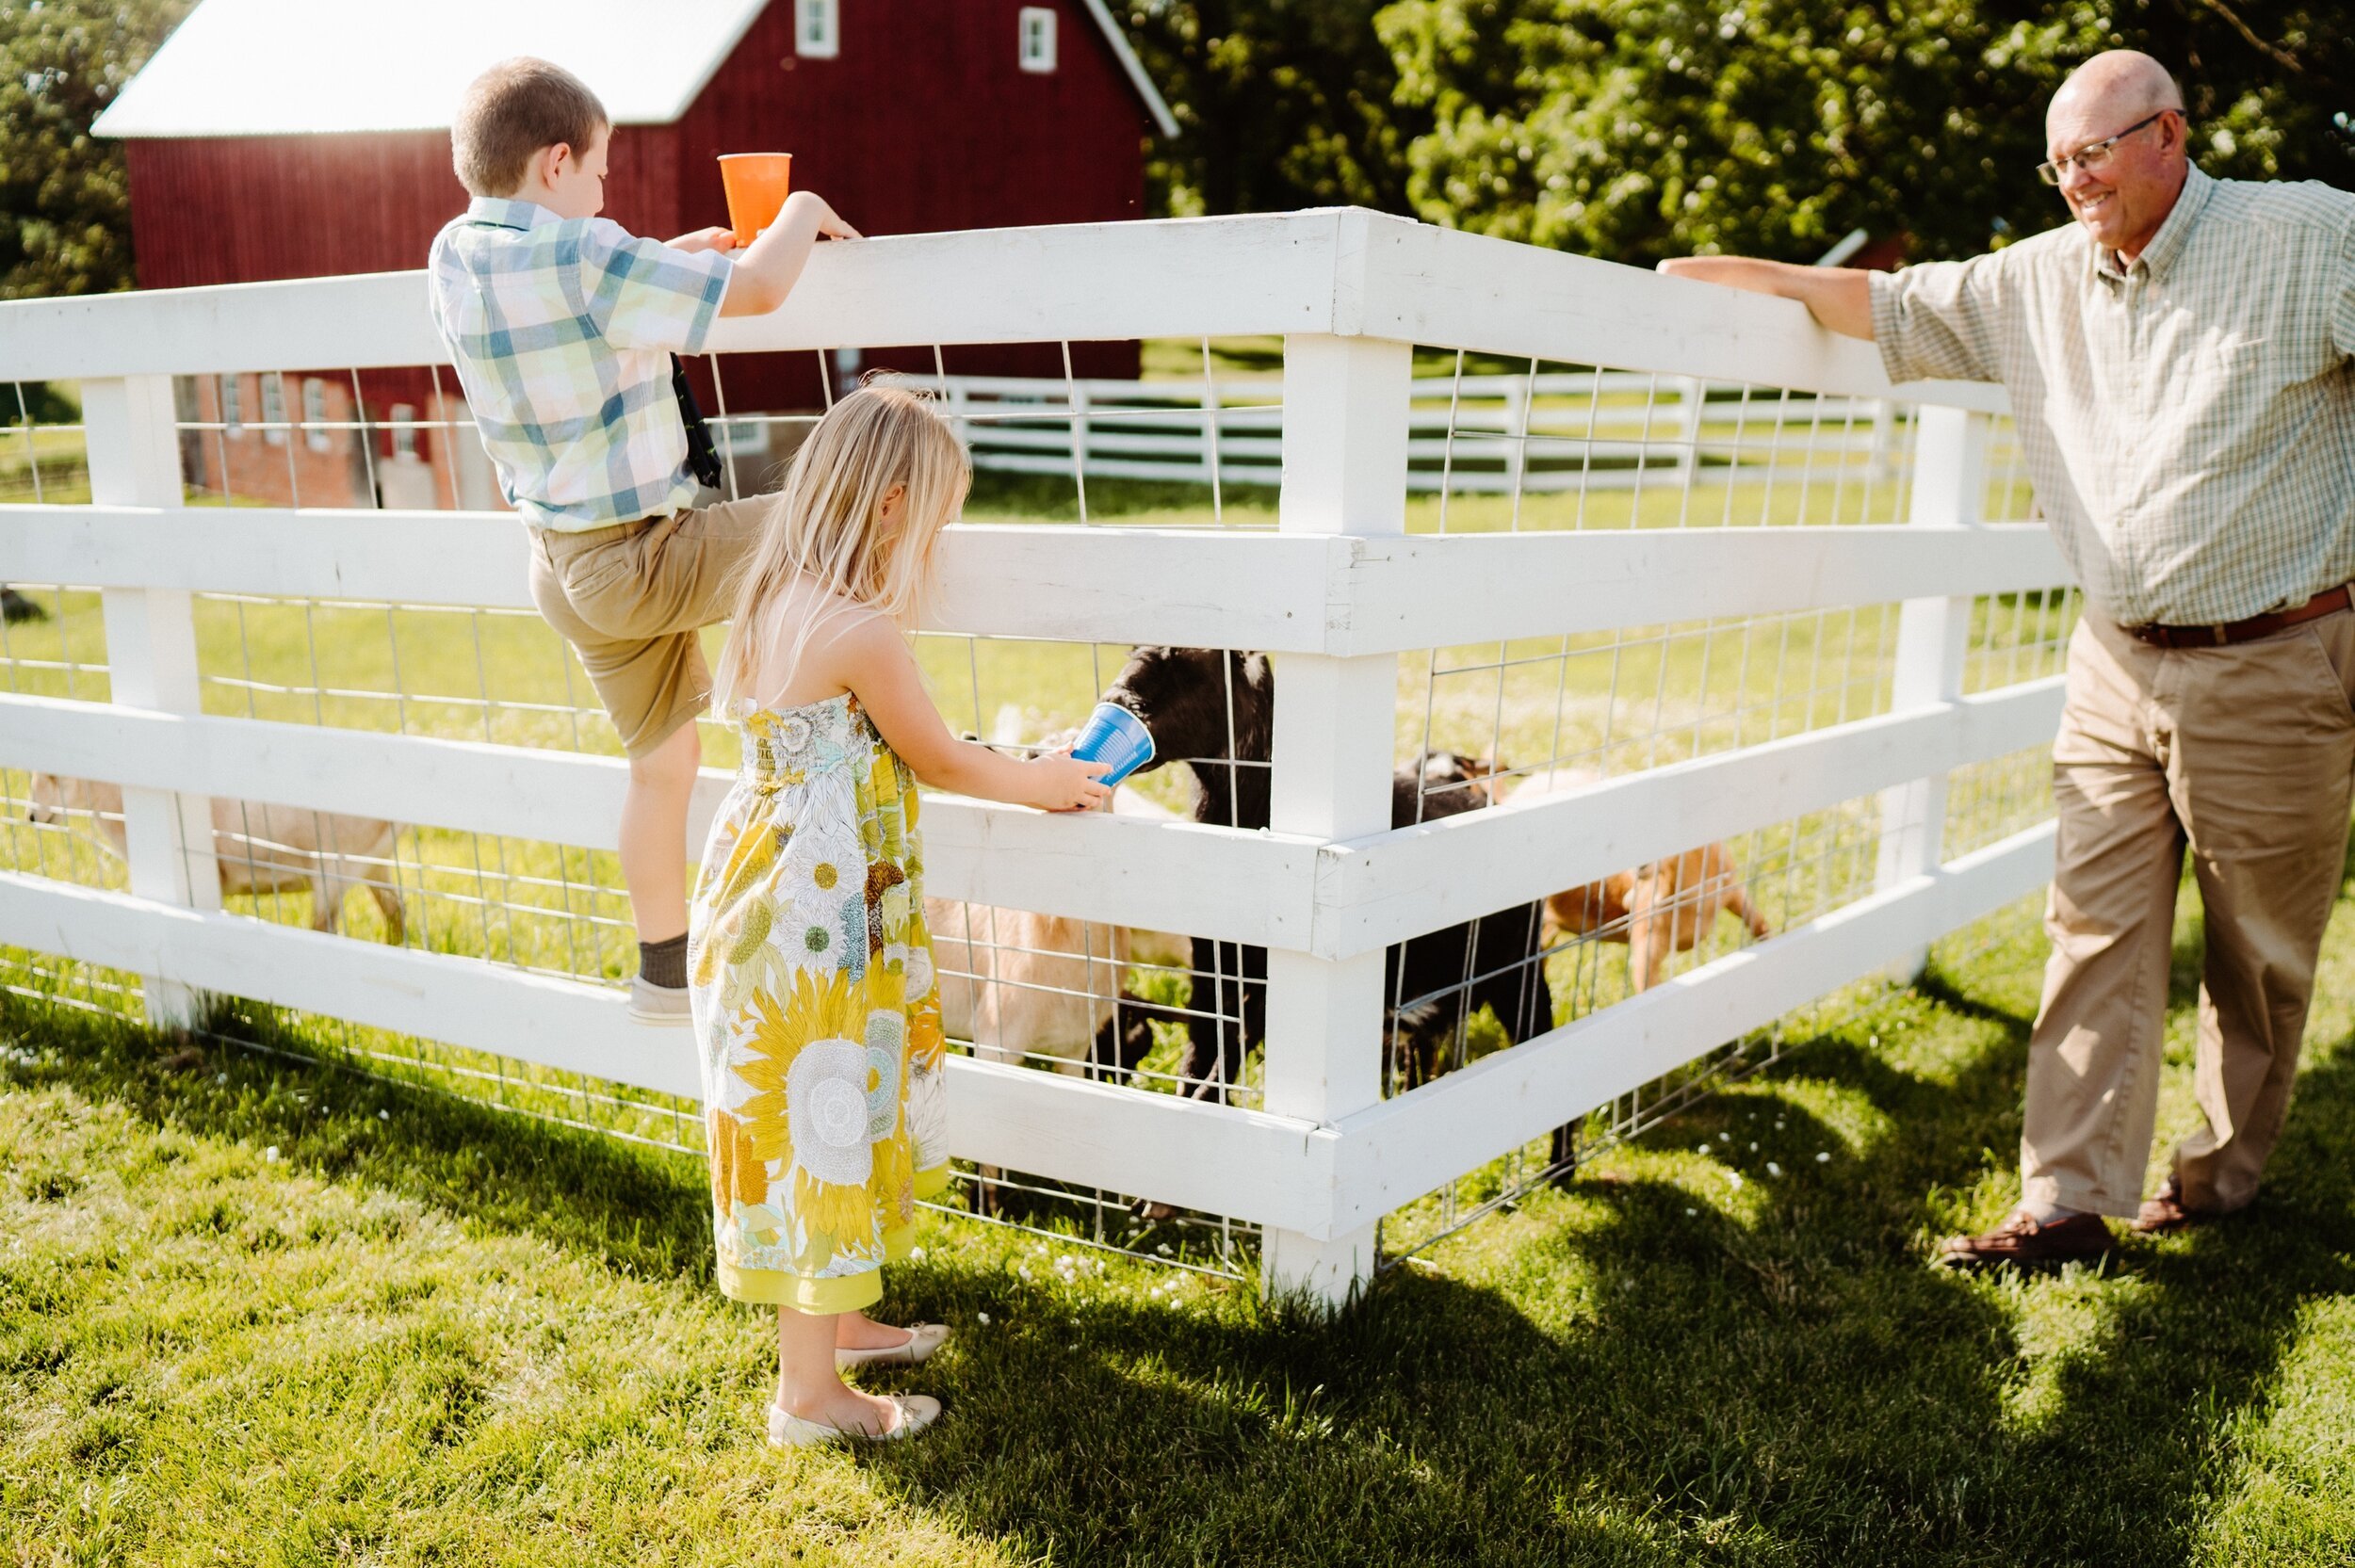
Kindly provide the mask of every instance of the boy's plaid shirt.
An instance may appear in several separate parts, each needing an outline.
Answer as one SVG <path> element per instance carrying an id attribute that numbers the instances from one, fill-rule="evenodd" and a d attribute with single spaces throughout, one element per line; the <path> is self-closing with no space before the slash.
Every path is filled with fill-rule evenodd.
<path id="1" fill-rule="evenodd" d="M 733 264 L 723 252 L 678 251 L 601 218 L 565 219 L 532 202 L 479 197 L 435 237 L 428 263 L 433 319 L 452 356 L 480 435 L 510 503 L 531 525 L 561 531 L 585 530 L 672 512 L 691 504 L 699 487 L 687 465 L 687 441 L 672 385 L 670 353 L 700 351 L 719 309 Z"/>

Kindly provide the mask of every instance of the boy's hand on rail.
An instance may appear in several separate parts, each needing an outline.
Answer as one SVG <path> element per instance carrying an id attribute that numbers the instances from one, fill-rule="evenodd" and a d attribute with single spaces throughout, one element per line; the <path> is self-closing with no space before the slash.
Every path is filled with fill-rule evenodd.
<path id="1" fill-rule="evenodd" d="M 664 241 L 667 247 L 688 251 L 730 251 L 735 249 L 735 237 L 732 230 L 724 226 L 711 226 Z"/>
<path id="2" fill-rule="evenodd" d="M 823 199 L 808 191 L 796 191 L 788 198 L 776 220 L 735 253 L 737 261 L 719 312 L 723 317 L 765 314 L 781 306 L 798 280 L 812 250 L 821 237 L 837 240 L 862 238 Z"/>
<path id="3" fill-rule="evenodd" d="M 1037 776 L 1036 786 L 1025 803 L 1051 812 L 1083 811 L 1109 804 L 1113 789 L 1097 781 L 1100 775 L 1110 770 L 1111 764 L 1101 761 L 1083 761 L 1071 757 L 1067 748 L 1041 754 L 1026 765 L 1026 769 Z"/>
<path id="4" fill-rule="evenodd" d="M 838 216 L 823 199 L 811 192 L 795 192 L 788 198 L 787 209 L 789 213 L 796 202 L 815 206 L 816 232 L 823 237 L 831 239 L 857 239 L 865 236 Z"/>

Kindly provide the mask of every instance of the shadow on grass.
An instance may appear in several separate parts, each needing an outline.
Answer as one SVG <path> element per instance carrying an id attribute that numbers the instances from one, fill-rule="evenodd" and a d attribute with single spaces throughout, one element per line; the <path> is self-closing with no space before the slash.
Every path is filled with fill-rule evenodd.
<path id="1" fill-rule="evenodd" d="M 131 1022 L 0 996 L 0 1029 L 54 1044 L 33 1081 L 62 1081 L 87 1096 L 116 1101 L 151 1123 L 171 1125 L 197 1135 L 280 1147 L 285 1159 L 332 1178 L 361 1181 L 430 1204 L 471 1222 L 535 1234 L 639 1276 L 708 1278 L 712 1271 L 706 1177 L 700 1161 L 587 1131 L 524 1118 L 466 1099 L 299 1059 L 335 1060 L 333 1046 L 282 1025 L 268 1010 L 241 1003 L 210 1015 L 194 1040 L 161 1036 Z"/>
<path id="2" fill-rule="evenodd" d="M 2230 1225 L 2126 1246 L 2112 1280 L 2077 1273 L 2024 1285 L 1951 1277 L 1925 1262 L 1940 1195 L 1966 1188 L 2016 1138 L 2028 1020 L 1936 977 L 1921 996 L 1967 1043 L 1921 1072 L 1839 1035 L 1678 1120 L 1654 1144 L 1710 1142 L 1728 1171 L 1768 1181 L 1745 1132 L 1775 1123 L 1783 1149 L 1846 1149 L 1809 1105 L 1824 1085 L 1866 1102 L 1890 1130 L 1824 1166 L 1802 1165 L 1737 1217 L 1672 1182 L 1600 1173 L 1496 1220 L 1495 1260 L 1458 1278 L 1392 1270 L 1356 1310 L 1329 1326 L 1220 1291 L 1176 1311 L 1124 1294 L 1034 1287 L 1005 1265 L 1018 1238 L 948 1247 L 895 1276 L 891 1307 L 960 1326 L 954 1355 L 882 1384 L 941 1393 L 954 1414 L 933 1437 L 862 1460 L 881 1486 L 1017 1556 L 1073 1561 L 2174 1563 L 2194 1559 L 2202 1519 L 2230 1483 L 2232 1416 L 2262 1403 L 2307 1301 L 2355 1288 L 2355 1042 L 2316 1049 L 2265 1197 Z M 199 1134 L 275 1142 L 298 1164 L 419 1197 L 482 1225 L 529 1231 L 636 1272 L 702 1288 L 708 1263 L 701 1171 L 691 1163 L 391 1085 L 224 1049 L 175 1069 L 172 1043 L 112 1023 L 61 1023 L 14 1005 L 0 1022 L 64 1044 L 37 1074 Z M 2069 1319 L 2069 1349 L 2037 1355 L 2018 1341 L 2024 1314 Z"/>

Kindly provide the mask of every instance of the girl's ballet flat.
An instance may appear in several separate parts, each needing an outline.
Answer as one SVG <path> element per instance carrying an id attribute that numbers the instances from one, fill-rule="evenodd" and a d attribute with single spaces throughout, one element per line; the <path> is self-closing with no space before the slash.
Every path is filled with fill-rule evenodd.
<path id="1" fill-rule="evenodd" d="M 898 1412 L 893 1425 L 882 1431 L 872 1433 L 798 1417 L 773 1402 L 768 1409 L 768 1443 L 772 1447 L 809 1447 L 836 1443 L 878 1443 L 901 1441 L 919 1434 L 936 1421 L 943 1411 L 938 1399 L 923 1395 L 886 1396 Z"/>
<path id="2" fill-rule="evenodd" d="M 908 1328 L 909 1338 L 903 1344 L 867 1350 L 837 1350 L 835 1354 L 838 1370 L 867 1366 L 913 1366 L 924 1362 L 944 1343 L 950 1333 L 947 1325 L 920 1322 Z"/>

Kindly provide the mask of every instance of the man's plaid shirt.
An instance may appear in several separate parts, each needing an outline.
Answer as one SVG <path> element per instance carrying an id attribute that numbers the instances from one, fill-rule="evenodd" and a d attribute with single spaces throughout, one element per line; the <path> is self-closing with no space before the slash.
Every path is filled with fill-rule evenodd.
<path id="1" fill-rule="evenodd" d="M 2093 605 L 2122 624 L 2217 625 L 2295 605 L 2355 576 L 2355 195 L 2318 184 L 2218 182 L 2195 170 L 2148 249 L 2123 270 L 2075 222 L 1969 262 L 1922 265 L 1870 280 L 1874 331 L 1892 380 L 1943 378 L 2000 381 L 2006 387 L 2031 481 L 2063 554 Z"/>
<path id="2" fill-rule="evenodd" d="M 677 251 L 602 218 L 565 219 L 532 202 L 479 197 L 435 237 L 428 262 L 432 312 L 509 503 L 532 525 L 575 532 L 671 512 L 691 504 L 698 488 L 687 463 L 687 438 L 672 386 L 670 352 L 699 352 L 718 312 L 733 264 L 723 252 Z"/>

